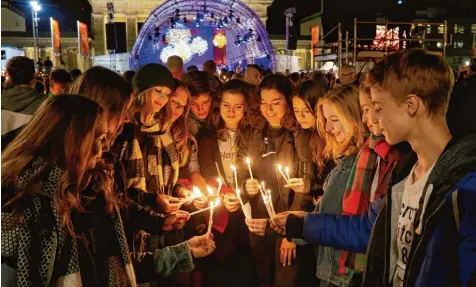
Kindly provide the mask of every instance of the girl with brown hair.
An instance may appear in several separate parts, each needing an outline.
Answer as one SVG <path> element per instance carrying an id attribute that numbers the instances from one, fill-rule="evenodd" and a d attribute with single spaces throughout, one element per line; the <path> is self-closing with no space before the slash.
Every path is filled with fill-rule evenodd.
<path id="1" fill-rule="evenodd" d="M 278 164 L 289 167 L 289 174 L 293 177 L 311 179 L 312 169 L 300 169 L 302 162 L 307 160 L 303 155 L 301 147 L 308 144 L 294 137 L 293 133 L 299 125 L 293 115 L 292 104 L 293 86 L 285 76 L 276 74 L 267 77 L 259 84 L 260 102 L 260 111 L 265 120 L 265 126 L 259 129 L 248 129 L 242 132 L 239 140 L 237 161 L 239 182 L 244 186 L 242 196 L 246 202 L 250 202 L 253 219 L 247 219 L 246 222 L 251 232 L 251 242 L 263 286 L 298 286 L 307 281 L 305 274 L 299 274 L 298 261 L 291 260 L 303 255 L 300 248 L 296 244 L 278 236 L 268 225 L 269 216 L 259 194 L 259 187 L 260 181 L 264 181 L 267 189 L 271 190 L 272 203 L 276 212 L 291 210 L 312 210 L 312 199 L 308 192 L 298 193 L 284 187 L 287 183 L 279 174 L 277 168 Z M 248 156 L 251 160 L 251 166 L 254 179 L 251 179 L 245 160 Z"/>
<path id="2" fill-rule="evenodd" d="M 63 284 L 81 285 L 80 263 L 77 252 L 77 240 L 73 223 L 72 213 L 84 211 L 80 198 L 81 191 L 90 183 L 91 173 L 101 159 L 102 152 L 109 148 L 106 138 L 107 128 L 107 113 L 94 101 L 76 95 L 63 95 L 48 98 L 35 114 L 30 122 L 11 143 L 2 155 L 2 241 L 9 244 L 2 244 L 2 261 L 6 258 L 7 264 L 16 269 L 17 286 L 30 286 Z M 108 188 L 99 187 L 98 192 L 104 196 L 107 213 L 114 214 L 118 201 Z M 127 270 L 131 270 L 129 253 L 127 249 L 120 249 L 121 261 L 117 262 Z M 128 272 L 122 275 L 129 285 L 135 284 L 134 273 Z M 114 230 L 124 238 L 121 225 Z"/>
<path id="3" fill-rule="evenodd" d="M 217 245 L 217 252 L 206 260 L 203 273 L 203 286 L 259 286 L 259 280 L 251 249 L 247 228 L 244 222 L 245 218 L 242 212 L 238 212 L 241 204 L 233 190 L 234 184 L 233 172 L 229 165 L 236 165 L 238 139 L 241 131 L 249 127 L 256 126 L 260 118 L 252 104 L 252 100 L 254 96 L 254 86 L 240 80 L 231 80 L 225 84 L 219 93 L 209 116 L 209 129 L 204 132 L 199 142 L 199 160 L 202 173 L 209 183 L 215 185 L 218 177 L 223 183 L 221 191 L 223 205 L 218 206 L 214 213 L 214 222 L 212 231 Z M 236 276 L 239 269 L 239 276 Z"/>

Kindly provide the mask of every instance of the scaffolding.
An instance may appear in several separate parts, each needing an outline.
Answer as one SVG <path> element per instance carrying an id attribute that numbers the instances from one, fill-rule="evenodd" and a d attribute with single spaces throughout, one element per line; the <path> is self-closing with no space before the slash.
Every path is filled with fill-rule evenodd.
<path id="1" fill-rule="evenodd" d="M 366 66 L 369 61 L 375 62 L 396 50 L 391 47 L 392 43 L 398 42 L 398 50 L 407 49 L 406 44 L 415 42 L 423 48 L 427 48 L 427 44 L 434 42 L 441 43 L 441 51 L 433 51 L 433 53 L 446 57 L 446 46 L 451 44 L 451 38 L 448 44 L 448 32 L 447 21 L 439 23 L 417 22 L 395 22 L 386 20 L 380 21 L 360 21 L 354 17 L 353 39 L 349 39 L 349 32 L 345 31 L 345 38 L 343 38 L 342 27 L 341 23 L 339 23 L 320 39 L 319 44 L 311 48 L 322 49 L 322 53 L 314 56 L 314 61 L 321 62 L 330 61 L 334 61 L 340 69 L 344 63 L 356 66 L 358 62 L 364 62 L 363 66 L 360 71 Z M 384 26 L 384 37 L 365 38 L 358 35 L 358 26 L 367 24 L 375 25 L 375 30 L 378 25 Z M 403 37 L 394 38 L 394 32 L 390 33 L 389 26 L 393 26 L 397 27 L 406 26 L 410 26 L 410 33 L 409 37 Z M 383 43 L 383 48 L 371 49 L 365 49 L 360 43 L 369 41 Z M 427 38 L 426 27 L 436 26 L 438 31 L 437 35 L 442 35 L 442 38 Z M 424 27 L 421 37 L 412 38 L 411 32 L 414 27 Z M 337 31 L 337 42 L 324 43 L 325 39 L 330 35 Z M 330 49 L 332 53 L 324 53 L 324 51 Z M 440 28 L 444 29 L 440 34 Z"/>

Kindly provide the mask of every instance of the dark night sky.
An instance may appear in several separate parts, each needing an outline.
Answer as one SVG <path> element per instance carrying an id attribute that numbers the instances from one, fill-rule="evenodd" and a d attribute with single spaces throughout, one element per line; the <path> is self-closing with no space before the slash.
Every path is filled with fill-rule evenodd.
<path id="1" fill-rule="evenodd" d="M 341 21 L 345 30 L 352 30 L 352 22 L 355 14 L 361 19 L 375 20 L 376 12 L 379 12 L 393 20 L 411 20 L 405 19 L 406 15 L 411 15 L 414 9 L 423 8 L 430 6 L 448 6 L 454 9 L 469 5 L 476 6 L 476 0 L 403 0 L 405 5 L 397 5 L 397 0 L 324 0 L 324 26 L 325 30 L 329 29 Z M 60 21 L 60 26 L 62 31 L 76 31 L 76 19 L 90 24 L 90 19 L 91 7 L 88 0 L 39 0 L 43 5 L 39 15 L 40 19 L 40 30 L 49 31 L 49 25 L 48 17 L 54 17 Z M 274 0 L 273 4 L 268 8 L 268 20 L 267 25 L 269 34 L 285 34 L 285 18 L 283 14 L 285 9 L 292 6 L 296 7 L 297 11 L 296 19 L 298 24 L 300 19 L 320 11 L 320 0 Z M 27 27 L 31 28 L 31 11 L 29 7 L 29 1 L 21 0 L 7 0 L 24 11 L 27 19 Z M 106 5 L 107 0 L 104 0 L 104 5 Z"/>

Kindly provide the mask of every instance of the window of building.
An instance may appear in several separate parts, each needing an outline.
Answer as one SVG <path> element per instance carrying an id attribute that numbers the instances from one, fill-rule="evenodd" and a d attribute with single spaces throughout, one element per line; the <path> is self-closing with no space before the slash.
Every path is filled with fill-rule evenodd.
<path id="1" fill-rule="evenodd" d="M 437 42 L 437 48 L 442 48 L 443 47 L 443 43 L 441 42 Z"/>
<path id="2" fill-rule="evenodd" d="M 431 26 L 429 25 L 427 25 L 426 30 L 426 34 L 428 34 L 426 35 L 431 34 Z"/>
<path id="3" fill-rule="evenodd" d="M 471 32 L 475 34 L 476 34 L 476 24 L 472 24 L 471 27 Z"/>
<path id="4" fill-rule="evenodd" d="M 455 24 L 454 27 L 454 33 L 462 33 L 460 34 L 464 33 L 464 29 L 465 30 L 463 25 L 461 25 Z"/>
<path id="5" fill-rule="evenodd" d="M 439 34 L 443 34 L 444 32 L 444 25 L 440 25 L 438 28 L 438 32 Z"/>
<path id="6" fill-rule="evenodd" d="M 454 43 L 454 47 L 457 48 L 463 48 L 463 46 L 464 42 L 461 40 L 456 40 Z"/>

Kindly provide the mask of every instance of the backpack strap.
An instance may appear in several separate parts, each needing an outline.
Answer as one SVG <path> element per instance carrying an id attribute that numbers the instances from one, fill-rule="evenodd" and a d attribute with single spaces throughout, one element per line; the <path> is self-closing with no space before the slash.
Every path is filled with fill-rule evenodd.
<path id="1" fill-rule="evenodd" d="M 458 230 L 459 233 L 460 227 L 460 221 L 458 205 L 457 197 L 458 195 L 458 189 L 452 193 L 452 198 L 453 214 L 457 230 Z"/>

